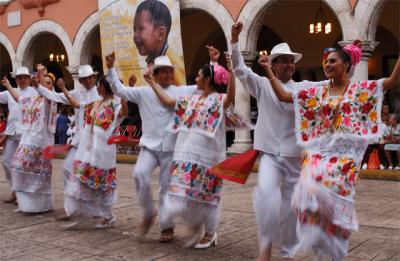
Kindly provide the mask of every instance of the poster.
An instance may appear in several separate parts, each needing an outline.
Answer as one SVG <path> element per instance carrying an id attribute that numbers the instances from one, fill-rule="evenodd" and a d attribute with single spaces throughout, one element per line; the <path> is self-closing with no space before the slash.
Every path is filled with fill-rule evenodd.
<path id="1" fill-rule="evenodd" d="M 104 57 L 114 51 L 116 55 L 116 59 L 115 66 L 120 77 L 126 86 L 130 77 L 133 73 L 138 79 L 136 86 L 147 85 L 143 77 L 143 73 L 147 70 L 148 64 L 152 64 L 157 56 L 161 55 L 165 55 L 169 57 L 174 67 L 175 84 L 180 85 L 185 84 L 186 80 L 185 76 L 180 23 L 180 9 L 178 0 L 98 0 L 99 6 L 101 45 L 104 71 L 107 70 Z"/>

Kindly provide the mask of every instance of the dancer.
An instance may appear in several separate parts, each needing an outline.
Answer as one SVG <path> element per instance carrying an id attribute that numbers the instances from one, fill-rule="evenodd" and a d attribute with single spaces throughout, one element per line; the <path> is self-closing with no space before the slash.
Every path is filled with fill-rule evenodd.
<path id="1" fill-rule="evenodd" d="M 235 84 L 233 74 L 226 71 L 222 66 L 205 64 L 199 71 L 196 80 L 197 87 L 200 92 L 194 95 L 176 98 L 171 96 L 158 85 L 150 74 L 146 74 L 145 78 L 163 103 L 168 106 L 175 109 L 173 124 L 169 124 L 170 131 L 178 134 L 174 150 L 173 161 L 168 192 L 165 196 L 164 203 L 161 207 L 162 213 L 161 220 L 171 220 L 178 216 L 183 217 L 194 229 L 205 225 L 205 234 L 195 246 L 195 249 L 205 249 L 217 244 L 217 229 L 219 221 L 221 189 L 223 184 L 222 180 L 209 172 L 208 168 L 225 159 L 226 144 L 226 119 L 237 115 L 226 109 L 233 103 L 235 94 Z M 225 89 L 228 84 L 227 94 L 218 93 Z M 228 57 L 227 62 L 230 70 L 230 61 Z"/>
<path id="2" fill-rule="evenodd" d="M 44 157 L 44 147 L 54 144 L 54 136 L 56 123 L 57 109 L 57 104 L 46 100 L 41 96 L 31 87 L 31 95 L 23 97 L 17 90 L 12 88 L 8 81 L 5 77 L 2 82 L 16 101 L 18 101 L 21 107 L 21 116 L 18 122 L 18 125 L 22 134 L 20 142 L 13 159 L 12 164 L 12 187 L 16 195 L 19 212 L 36 213 L 46 212 L 52 210 L 54 206 L 54 200 L 52 192 L 51 180 L 52 168 L 51 160 Z M 54 86 L 52 78 L 45 74 L 47 70 L 42 65 L 38 65 L 38 71 L 37 76 L 30 82 L 34 85 L 39 85 L 39 80 L 47 89 L 52 90 Z"/>
<path id="3" fill-rule="evenodd" d="M 79 81 L 83 86 L 83 88 L 77 87 L 69 93 L 70 95 L 78 100 L 81 104 L 88 104 L 101 99 L 97 91 L 96 85 L 96 74 L 90 65 L 81 65 L 78 70 L 78 77 Z M 72 140 L 71 144 L 72 146 L 64 162 L 64 181 L 66 182 L 71 174 L 73 166 L 72 166 L 75 156 L 77 148 L 79 144 L 81 131 L 83 128 L 84 118 L 83 120 L 84 114 L 80 108 L 75 108 L 75 133 Z M 71 105 L 69 100 L 64 93 L 56 93 L 55 91 L 51 91 L 43 87 L 39 86 L 37 89 L 38 92 L 47 99 L 58 103 L 67 104 Z M 65 216 L 60 217 L 56 220 L 63 221 L 68 220 L 70 216 L 65 215 Z"/>
<path id="4" fill-rule="evenodd" d="M 355 186 L 362 158 L 369 143 L 376 142 L 383 134 L 382 123 L 379 115 L 382 107 L 383 92 L 399 83 L 400 77 L 400 60 L 398 60 L 390 77 L 374 81 L 362 81 L 351 84 L 349 79 L 352 75 L 354 68 L 361 59 L 360 41 L 356 41 L 352 44 L 341 49 L 327 48 L 324 58 L 324 72 L 330 83 L 326 85 L 292 92 L 284 89 L 271 70 L 271 64 L 268 57 L 264 56 L 260 57 L 260 64 L 264 67 L 273 89 L 280 101 L 290 103 L 294 103 L 296 116 L 296 135 L 298 143 L 305 147 L 301 176 L 293 194 L 292 205 L 296 210 L 298 218 L 298 232 L 299 242 L 295 251 L 314 249 L 318 256 L 327 255 L 336 260 L 344 260 L 348 250 L 348 241 L 352 231 L 358 228 L 354 202 L 355 192 Z"/>
<path id="5" fill-rule="evenodd" d="M 111 137 L 122 120 L 127 114 L 128 110 L 126 102 L 114 97 L 113 93 L 109 84 L 103 76 L 99 78 L 97 90 L 102 99 L 98 101 L 87 104 L 80 102 L 70 94 L 64 86 L 61 86 L 61 90 L 71 105 L 75 108 L 80 108 L 80 112 L 84 115 L 83 129 L 81 131 L 81 137 L 73 163 L 73 169 L 71 174 L 66 181 L 65 190 L 65 201 L 64 205 L 67 216 L 78 215 L 80 219 L 64 227 L 69 228 L 73 227 L 80 223 L 83 219 L 95 217 L 103 219 L 95 225 L 96 228 L 104 228 L 112 226 L 115 222 L 116 218 L 112 211 L 112 207 L 115 203 L 117 199 L 116 190 L 117 185 L 116 178 L 116 144 L 107 144 L 108 137 Z"/>
<path id="6" fill-rule="evenodd" d="M 232 64 L 235 77 L 240 80 L 244 89 L 257 100 L 258 110 L 258 120 L 255 127 L 254 140 L 254 148 L 261 153 L 258 175 L 258 183 L 253 192 L 253 202 L 258 226 L 259 242 L 259 260 L 271 260 L 272 243 L 278 243 L 280 247 L 280 255 L 284 260 L 293 258 L 292 249 L 296 243 L 296 216 L 290 207 L 290 201 L 294 186 L 298 179 L 300 172 L 300 160 L 301 148 L 295 145 L 294 120 L 293 106 L 279 102 L 270 87 L 270 83 L 267 78 L 258 75 L 245 65 L 238 42 L 243 25 L 240 21 L 232 26 L 231 32 L 232 56 Z M 295 63 L 302 59 L 302 54 L 292 52 L 286 43 L 280 43 L 273 48 L 270 57 L 272 66 L 277 78 L 286 90 L 296 90 L 320 84 L 326 84 L 327 82 L 316 83 L 307 81 L 295 82 L 291 79 L 295 71 Z"/>
<path id="7" fill-rule="evenodd" d="M 134 169 L 133 176 L 136 186 L 136 192 L 140 203 L 145 212 L 138 232 L 142 235 L 147 234 L 154 220 L 155 216 L 151 190 L 151 174 L 158 165 L 160 167 L 159 186 L 159 205 L 162 206 L 164 196 L 168 187 L 169 171 L 171 167 L 173 147 L 175 143 L 176 136 L 167 132 L 166 127 L 173 115 L 173 109 L 168 107 L 161 103 L 150 87 L 140 87 L 128 88 L 123 86 L 119 80 L 117 73 L 114 67 L 115 57 L 115 53 L 106 56 L 106 64 L 109 70 L 107 77 L 115 94 L 128 101 L 138 104 L 140 114 L 142 121 L 143 131 L 140 140 L 141 149 Z M 196 90 L 196 86 L 181 86 L 179 87 L 172 85 L 173 79 L 174 67 L 167 56 L 160 56 L 154 60 L 153 72 L 155 79 L 170 96 L 175 97 L 193 94 Z M 160 242 L 168 242 L 173 239 L 174 231 L 174 226 L 172 222 L 166 222 L 160 221 L 161 231 Z"/>
<path id="8" fill-rule="evenodd" d="M 19 119 L 21 111 L 19 103 L 12 97 L 9 91 L 4 91 L 0 93 L 0 103 L 8 105 L 9 112 L 5 134 L 7 138 L 3 155 L 3 159 L 2 163 L 4 168 L 7 181 L 12 189 L 12 178 L 11 176 L 12 160 L 19 143 L 21 137 L 20 132 L 16 123 Z M 21 97 L 28 97 L 36 94 L 36 91 L 30 87 L 30 74 L 28 68 L 24 67 L 18 67 L 14 75 L 17 85 L 16 91 L 18 92 Z M 8 203 L 16 203 L 16 197 L 15 192 L 11 192 L 11 194 L 8 199 L 2 201 Z M 2 86 L 6 84 L 6 79 L 4 76 L 2 83 Z"/>

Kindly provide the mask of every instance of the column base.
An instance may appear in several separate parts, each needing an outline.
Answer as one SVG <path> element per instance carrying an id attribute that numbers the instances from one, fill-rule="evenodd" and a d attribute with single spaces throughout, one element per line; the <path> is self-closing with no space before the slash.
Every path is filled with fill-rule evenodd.
<path id="1" fill-rule="evenodd" d="M 242 153 L 253 148 L 253 144 L 252 144 L 251 140 L 247 141 L 234 141 L 234 142 L 231 147 L 228 148 L 227 151 L 228 154 L 237 154 Z"/>

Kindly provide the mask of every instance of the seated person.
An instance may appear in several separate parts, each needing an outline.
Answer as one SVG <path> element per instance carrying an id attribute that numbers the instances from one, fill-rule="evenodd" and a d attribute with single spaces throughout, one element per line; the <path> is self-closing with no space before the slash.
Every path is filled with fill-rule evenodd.
<path id="1" fill-rule="evenodd" d="M 395 114 L 391 114 L 389 118 L 389 125 L 387 125 L 387 128 L 384 135 L 385 141 L 384 149 L 388 165 L 387 169 L 400 170 L 400 166 L 399 162 L 400 156 L 400 124 L 397 123 L 396 115 Z M 397 161 L 397 165 L 395 168 L 394 166 L 392 158 L 392 151 L 396 151 Z"/>

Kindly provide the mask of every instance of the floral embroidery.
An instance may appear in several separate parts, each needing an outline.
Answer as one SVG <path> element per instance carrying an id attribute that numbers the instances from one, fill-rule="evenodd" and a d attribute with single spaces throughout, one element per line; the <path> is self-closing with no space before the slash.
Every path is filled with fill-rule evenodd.
<path id="1" fill-rule="evenodd" d="M 75 160 L 73 164 L 73 174 L 83 183 L 91 189 L 104 191 L 104 192 L 115 189 L 117 184 L 116 179 L 116 168 L 108 169 L 101 169 L 91 165 L 89 163 L 78 161 L 80 160 Z"/>
<path id="2" fill-rule="evenodd" d="M 20 144 L 17 149 L 13 159 L 13 169 L 17 172 L 33 173 L 37 175 L 41 175 L 46 176 L 51 175 L 52 169 L 51 160 L 44 158 L 43 153 L 43 148 L 31 145 L 26 145 Z"/>
<path id="3" fill-rule="evenodd" d="M 209 173 L 207 168 L 198 164 L 190 162 L 182 162 L 174 161 L 171 172 L 170 178 L 170 182 L 169 193 L 205 203 L 212 204 L 218 204 L 220 200 L 223 180 Z"/>
<path id="4" fill-rule="evenodd" d="M 378 114 L 379 88 L 376 81 L 364 81 L 357 83 L 351 84 L 343 97 L 343 101 L 339 104 L 339 97 L 330 97 L 324 98 L 327 94 L 327 88 L 314 87 L 309 89 L 302 90 L 296 94 L 295 101 L 297 105 L 296 113 L 298 114 L 298 127 L 297 134 L 301 141 L 304 142 L 325 136 L 330 136 L 333 132 L 339 134 L 346 134 L 361 137 L 378 134 L 380 124 Z M 337 111 L 337 114 L 335 118 L 335 110 L 336 106 L 340 106 Z"/>
<path id="5" fill-rule="evenodd" d="M 305 211 L 304 212 L 298 213 L 297 214 L 299 221 L 303 224 L 316 225 L 320 226 L 327 235 L 332 236 L 339 237 L 344 239 L 348 239 L 351 235 L 351 231 L 347 229 L 342 228 L 332 223 L 329 218 L 317 212 Z"/>
<path id="6" fill-rule="evenodd" d="M 303 161 L 302 172 L 302 177 L 307 176 L 311 176 L 316 181 L 333 192 L 341 196 L 352 196 L 354 193 L 356 183 L 358 175 L 358 166 L 352 157 L 345 155 L 332 155 L 328 153 L 316 153 L 306 152 L 306 156 Z"/>
<path id="7" fill-rule="evenodd" d="M 207 96 L 205 99 L 201 97 L 201 94 L 194 95 L 190 97 L 186 97 L 179 100 L 178 98 L 175 110 L 175 116 L 172 128 L 173 130 L 184 129 L 195 129 L 211 133 L 215 133 L 215 132 L 221 121 L 222 116 L 223 96 L 222 94 L 215 93 Z"/>
<path id="8" fill-rule="evenodd" d="M 22 116 L 21 120 L 23 125 L 31 125 L 36 121 L 41 118 L 41 109 L 40 109 L 44 102 L 44 98 L 41 96 L 32 96 L 30 97 L 24 97 L 20 99 L 21 108 Z"/>
<path id="9" fill-rule="evenodd" d="M 84 120 L 85 124 L 89 124 L 87 125 L 93 124 L 98 127 L 102 128 L 103 130 L 107 130 L 113 122 L 115 117 L 115 111 L 118 105 L 117 103 L 116 103 L 112 100 L 111 100 L 107 102 L 102 101 L 98 101 L 94 103 L 89 104 L 85 106 Z"/>

